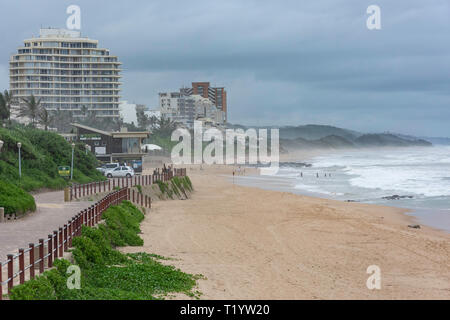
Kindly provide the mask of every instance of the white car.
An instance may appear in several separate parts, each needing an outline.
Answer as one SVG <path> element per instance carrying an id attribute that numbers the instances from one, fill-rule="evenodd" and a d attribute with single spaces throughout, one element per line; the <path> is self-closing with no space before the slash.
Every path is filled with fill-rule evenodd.
<path id="1" fill-rule="evenodd" d="M 109 171 L 116 168 L 120 166 L 118 163 L 108 163 L 101 166 L 102 167 L 96 168 L 96 169 L 104 174 L 105 174 L 105 172 Z"/>
<path id="2" fill-rule="evenodd" d="M 131 168 L 127 166 L 122 166 L 106 171 L 105 170 L 105 174 L 108 178 L 119 177 L 131 177 L 135 175 L 134 170 Z"/>

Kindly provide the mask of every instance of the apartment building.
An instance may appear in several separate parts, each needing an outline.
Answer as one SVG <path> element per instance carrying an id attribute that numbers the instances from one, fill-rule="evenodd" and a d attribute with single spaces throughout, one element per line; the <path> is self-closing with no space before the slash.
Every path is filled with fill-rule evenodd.
<path id="1" fill-rule="evenodd" d="M 192 88 L 183 88 L 179 91 L 187 95 L 199 95 L 210 100 L 218 109 L 222 110 L 224 117 L 224 122 L 228 121 L 227 120 L 227 93 L 224 87 L 211 87 L 210 82 L 192 82 Z"/>
<path id="2" fill-rule="evenodd" d="M 225 121 L 225 117 L 223 111 L 217 107 L 211 100 L 200 95 L 188 95 L 181 88 L 180 92 L 167 92 L 159 93 L 159 103 L 161 114 L 161 116 L 168 118 L 188 128 L 192 129 L 194 125 L 194 120 L 208 121 L 212 123 L 216 126 L 222 126 Z"/>
<path id="3" fill-rule="evenodd" d="M 42 106 L 49 110 L 56 110 L 71 111 L 75 117 L 82 115 L 81 110 L 84 106 L 89 110 L 94 111 L 97 117 L 119 118 L 120 68 L 120 63 L 117 56 L 110 55 L 109 49 L 100 47 L 98 41 L 81 36 L 81 32 L 69 30 L 47 28 L 49 29 L 41 29 L 39 37 L 24 40 L 24 45 L 18 48 L 17 54 L 12 55 L 10 59 L 10 89 L 14 96 L 22 103 L 21 98 L 27 98 L 32 94 L 41 101 Z"/>

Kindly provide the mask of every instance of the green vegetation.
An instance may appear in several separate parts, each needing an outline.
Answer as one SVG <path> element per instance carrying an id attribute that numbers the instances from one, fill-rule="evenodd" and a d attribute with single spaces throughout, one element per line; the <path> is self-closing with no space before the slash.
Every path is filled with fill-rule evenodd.
<path id="1" fill-rule="evenodd" d="M 164 182 L 160 180 L 157 180 L 155 181 L 159 188 L 163 196 L 167 196 L 171 199 L 173 199 L 173 191 L 167 182 Z"/>
<path id="2" fill-rule="evenodd" d="M 199 292 L 193 292 L 196 282 L 201 276 L 196 276 L 184 273 L 174 267 L 161 264 L 158 260 L 167 259 L 157 255 L 144 253 L 124 254 L 114 249 L 116 243 L 123 245 L 137 245 L 134 236 L 138 238 L 139 224 L 144 215 L 128 201 L 124 201 L 121 205 L 109 208 L 104 215 L 105 225 L 100 224 L 98 228 L 83 227 L 81 236 L 73 239 L 74 248 L 73 255 L 75 262 L 81 269 L 81 289 L 68 289 L 66 284 L 69 276 L 67 272 L 70 262 L 66 260 L 55 260 L 55 268 L 46 272 L 41 276 L 22 285 L 13 288 L 10 295 L 11 300 L 36 300 L 40 299 L 55 300 L 86 300 L 90 299 L 113 300 L 128 300 L 159 299 L 171 292 L 182 292 L 190 296 L 198 297 Z M 134 237 L 129 237 L 132 232 Z"/>
<path id="3" fill-rule="evenodd" d="M 7 182 L 18 187 L 7 194 L 0 195 L 0 207 L 17 202 L 17 206 L 9 206 L 10 210 L 16 207 L 19 211 L 33 210 L 35 206 L 34 201 L 20 193 L 19 188 L 25 191 L 31 191 L 43 188 L 56 189 L 61 189 L 69 184 L 68 180 L 59 176 L 57 168 L 61 165 L 70 166 L 72 147 L 64 138 L 55 133 L 18 125 L 7 128 L 0 127 L 0 140 L 4 141 L 4 145 L 0 153 L 0 185 L 7 187 Z M 101 173 L 96 170 L 97 160 L 94 155 L 90 153 L 86 154 L 83 144 L 77 144 L 74 153 L 75 164 L 74 173 L 74 181 L 80 183 L 103 180 L 105 179 Z M 22 178 L 19 178 L 18 142 L 21 142 Z M 27 203 L 26 207 L 21 205 Z"/>
<path id="4" fill-rule="evenodd" d="M 142 187 L 141 185 L 135 185 L 135 186 L 140 194 L 143 194 Z"/>
<path id="5" fill-rule="evenodd" d="M 175 176 L 169 182 L 165 182 L 158 180 L 154 182 L 157 184 L 162 195 L 171 199 L 174 199 L 174 194 L 179 198 L 181 198 L 183 194 L 186 199 L 187 197 L 187 191 L 193 191 L 192 184 L 188 176 L 180 177 Z"/>
<path id="6" fill-rule="evenodd" d="M 20 215 L 25 213 L 30 210 L 33 211 L 37 208 L 33 197 L 22 189 L 10 183 L 4 181 L 0 181 L 0 206 L 5 208 L 5 214 L 11 214 L 15 213 Z"/>

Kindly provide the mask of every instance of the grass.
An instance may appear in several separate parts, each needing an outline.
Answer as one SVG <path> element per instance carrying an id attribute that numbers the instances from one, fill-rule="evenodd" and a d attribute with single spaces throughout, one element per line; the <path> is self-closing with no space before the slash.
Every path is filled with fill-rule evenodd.
<path id="1" fill-rule="evenodd" d="M 29 211 L 33 211 L 37 208 L 33 197 L 22 189 L 10 183 L 1 180 L 0 185 L 0 207 L 4 207 L 6 214 L 11 214 L 15 213 L 21 215 L 19 214 L 24 214 Z"/>
<path id="2" fill-rule="evenodd" d="M 0 140 L 5 141 L 0 154 L 0 185 L 4 185 L 7 189 L 12 191 L 0 198 L 0 207 L 7 207 L 7 213 L 21 212 L 35 209 L 34 200 L 30 202 L 30 197 L 26 197 L 24 193 L 18 191 L 13 185 L 26 192 L 34 191 L 45 188 L 57 190 L 69 185 L 69 180 L 58 175 L 58 166 L 71 166 L 72 147 L 64 138 L 55 133 L 19 125 L 8 128 L 0 127 Z M 77 144 L 74 151 L 75 166 L 74 171 L 74 181 L 80 183 L 104 180 L 104 176 L 96 170 L 98 162 L 94 155 L 90 153 L 86 154 L 83 144 Z M 19 176 L 19 169 L 18 142 L 21 142 L 22 177 Z M 11 205 L 17 202 L 17 206 Z"/>
<path id="3" fill-rule="evenodd" d="M 115 249 L 117 245 L 138 245 L 136 239 L 139 232 L 139 223 L 143 218 L 143 214 L 128 201 L 124 201 L 121 205 L 109 208 L 104 215 L 105 224 L 100 224 L 98 228 L 83 227 L 81 236 L 73 239 L 74 248 L 72 252 L 74 260 L 81 270 L 81 290 L 71 290 L 67 288 L 67 268 L 71 265 L 69 261 L 62 259 L 55 261 L 56 268 L 45 272 L 42 276 L 13 288 L 10 295 L 11 300 L 36 300 L 40 299 L 53 300 L 135 300 L 162 299 L 169 293 L 181 292 L 193 297 L 199 297 L 200 293 L 194 290 L 196 283 L 203 276 L 187 274 L 172 266 L 162 264 L 159 260 L 169 260 L 157 255 L 144 253 L 124 254 Z"/>
<path id="4" fill-rule="evenodd" d="M 187 191 L 193 191 L 192 184 L 188 176 L 181 177 L 175 176 L 169 182 L 165 182 L 158 180 L 154 182 L 158 185 L 161 194 L 173 200 L 175 194 L 178 198 L 182 198 L 182 193 L 187 199 Z"/>

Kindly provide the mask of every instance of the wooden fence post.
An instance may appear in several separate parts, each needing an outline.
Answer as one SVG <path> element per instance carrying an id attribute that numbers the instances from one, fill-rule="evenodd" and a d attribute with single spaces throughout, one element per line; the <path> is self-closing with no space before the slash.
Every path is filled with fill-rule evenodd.
<path id="1" fill-rule="evenodd" d="M 30 273 L 30 279 L 34 279 L 35 275 L 35 247 L 34 243 L 29 243 L 29 247 L 30 249 L 29 253 Z"/>
<path id="2" fill-rule="evenodd" d="M 7 255 L 8 264 L 7 268 L 8 280 L 7 287 L 8 285 L 8 293 L 10 293 L 10 291 L 13 287 L 13 269 L 14 255 L 10 254 Z"/>
<path id="3" fill-rule="evenodd" d="M 67 235 L 68 237 L 68 232 L 67 232 L 68 227 L 65 223 L 63 228 L 64 236 L 64 252 L 67 252 L 68 248 L 68 239 Z"/>
<path id="4" fill-rule="evenodd" d="M 63 257 L 63 230 L 60 226 L 58 234 L 59 236 L 59 242 L 58 240 L 59 244 L 58 246 L 59 252 L 59 257 Z"/>
<path id="5" fill-rule="evenodd" d="M 25 249 L 21 248 L 19 250 L 19 280 L 20 284 L 23 284 L 25 280 L 25 275 L 24 258 L 24 254 L 25 256 L 24 250 Z"/>
<path id="6" fill-rule="evenodd" d="M 39 272 L 41 275 L 44 271 L 44 239 L 39 239 L 39 260 L 40 258 L 39 265 Z"/>
<path id="7" fill-rule="evenodd" d="M 58 254 L 58 231 L 53 231 L 53 244 L 54 256 L 55 260 L 57 259 L 59 255 Z"/>
<path id="8" fill-rule="evenodd" d="M 53 254 L 52 241 L 53 243 L 52 235 L 48 235 L 48 264 L 48 268 L 51 268 L 53 265 Z"/>
<path id="9" fill-rule="evenodd" d="M 73 230 L 73 226 L 74 222 L 73 217 L 72 219 L 68 221 L 68 246 L 71 247 L 72 247 Z"/>

